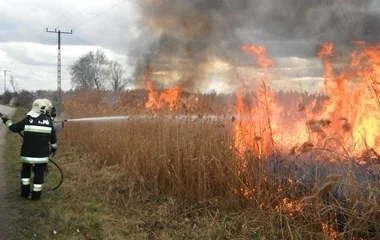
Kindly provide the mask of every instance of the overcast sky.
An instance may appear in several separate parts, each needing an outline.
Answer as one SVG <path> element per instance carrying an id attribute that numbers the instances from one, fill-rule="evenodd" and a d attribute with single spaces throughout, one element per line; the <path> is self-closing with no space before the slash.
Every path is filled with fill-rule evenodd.
<path id="1" fill-rule="evenodd" d="M 7 80 L 11 74 L 17 80 L 19 87 L 32 90 L 43 89 L 56 89 L 57 83 L 57 34 L 46 33 L 46 27 L 53 31 L 57 28 L 63 31 L 74 30 L 72 35 L 61 34 L 62 66 L 62 88 L 66 90 L 71 88 L 68 67 L 72 64 L 82 55 L 91 50 L 102 49 L 110 60 L 117 60 L 126 67 L 130 75 L 131 67 L 127 63 L 129 42 L 138 36 L 136 28 L 137 13 L 134 1 L 111 0 L 107 1 L 73 0 L 58 1 L 52 0 L 2 0 L 0 10 L 1 19 L 0 24 L 0 69 L 8 69 L 12 72 L 7 73 Z M 0 74 L 0 92 L 3 92 L 3 70 Z M 109 11 L 99 15 L 108 9 Z"/>
<path id="2" fill-rule="evenodd" d="M 240 85 L 230 68 L 239 69 L 246 75 L 254 78 L 260 75 L 260 71 L 253 67 L 254 60 L 240 52 L 239 45 L 244 44 L 261 44 L 267 47 L 268 55 L 275 60 L 272 84 L 275 89 L 287 89 L 298 88 L 300 83 L 303 88 L 310 90 L 318 88 L 322 80 L 322 69 L 320 61 L 315 57 L 318 46 L 324 41 L 330 41 L 344 45 L 351 40 L 364 39 L 369 42 L 379 42 L 380 22 L 379 16 L 380 0 L 334 0 L 309 0 L 238 0 L 234 1 L 218 0 L 125 0 L 94 1 L 90 0 L 67 0 L 63 1 L 49 0 L 2 0 L 0 10 L 0 69 L 9 69 L 7 80 L 11 74 L 18 83 L 19 87 L 30 90 L 45 89 L 56 89 L 57 34 L 46 33 L 46 26 L 51 30 L 57 28 L 63 31 L 74 30 L 72 35 L 62 34 L 62 86 L 65 91 L 71 88 L 68 68 L 82 55 L 91 50 L 102 49 L 110 60 L 118 60 L 126 69 L 128 75 L 134 78 L 146 60 L 153 61 L 153 69 L 158 72 L 177 72 L 154 80 L 167 87 L 178 83 L 201 91 L 213 89 L 220 91 L 228 91 Z M 3 72 L 0 72 L 0 93 L 3 92 Z M 205 71 L 205 61 L 212 61 L 218 64 L 208 64 Z M 177 59 L 186 59 L 183 64 Z M 203 63 L 201 71 L 199 63 Z"/>

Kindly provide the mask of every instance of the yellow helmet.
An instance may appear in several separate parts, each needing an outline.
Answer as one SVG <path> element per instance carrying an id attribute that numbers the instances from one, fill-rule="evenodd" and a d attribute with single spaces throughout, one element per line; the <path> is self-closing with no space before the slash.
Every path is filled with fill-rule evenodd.
<path id="1" fill-rule="evenodd" d="M 40 114 L 44 114 L 48 111 L 48 107 L 46 101 L 45 101 L 41 99 L 37 99 L 33 102 L 32 107 L 32 109 L 26 114 L 28 115 L 35 118 L 39 116 Z"/>
<path id="2" fill-rule="evenodd" d="M 48 108 L 46 113 L 49 117 L 54 118 L 56 117 L 56 108 L 55 108 L 50 100 L 46 98 L 42 99 L 45 103 Z"/>
<path id="3" fill-rule="evenodd" d="M 46 98 L 42 98 L 44 99 L 40 99 L 45 102 L 45 103 L 49 110 L 50 109 L 54 106 L 53 105 L 52 102 L 48 99 Z"/>

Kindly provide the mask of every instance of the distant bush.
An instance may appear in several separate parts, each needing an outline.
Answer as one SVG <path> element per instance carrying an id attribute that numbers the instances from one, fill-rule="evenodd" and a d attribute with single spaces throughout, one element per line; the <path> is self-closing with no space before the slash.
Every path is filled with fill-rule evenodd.
<path id="1" fill-rule="evenodd" d="M 32 92 L 31 92 L 24 90 L 20 91 L 22 92 L 17 93 L 15 104 L 16 106 L 21 107 L 30 108 L 35 98 L 35 94 Z"/>
<path id="2" fill-rule="evenodd" d="M 1 96 L 1 100 L 3 104 L 10 104 L 10 102 L 16 95 L 16 93 L 7 91 Z"/>

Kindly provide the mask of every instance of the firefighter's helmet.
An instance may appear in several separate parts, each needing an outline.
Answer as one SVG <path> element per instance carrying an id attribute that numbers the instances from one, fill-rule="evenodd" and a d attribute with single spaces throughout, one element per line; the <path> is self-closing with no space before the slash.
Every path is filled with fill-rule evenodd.
<path id="1" fill-rule="evenodd" d="M 37 99 L 33 102 L 32 107 L 32 108 L 27 114 L 27 115 L 34 118 L 38 117 L 42 114 L 46 114 L 48 110 L 48 103 L 42 99 Z"/>
<path id="2" fill-rule="evenodd" d="M 48 108 L 46 112 L 46 113 L 49 117 L 54 118 L 56 117 L 56 112 L 57 112 L 56 108 L 55 108 L 50 100 L 46 98 L 45 98 L 41 100 L 45 101 L 46 104 Z"/>
<path id="3" fill-rule="evenodd" d="M 47 105 L 48 109 L 50 109 L 54 106 L 53 105 L 52 103 L 49 99 L 45 98 L 41 100 L 45 101 L 46 105 Z"/>

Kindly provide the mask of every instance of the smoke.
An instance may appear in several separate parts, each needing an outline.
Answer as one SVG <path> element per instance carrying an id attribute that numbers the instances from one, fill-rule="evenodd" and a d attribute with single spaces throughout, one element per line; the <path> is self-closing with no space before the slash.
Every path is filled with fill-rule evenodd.
<path id="1" fill-rule="evenodd" d="M 190 91 L 198 90 L 207 84 L 210 79 L 219 77 L 216 69 L 233 82 L 236 77 L 234 70 L 220 63 L 225 62 L 232 66 L 240 66 L 253 65 L 252 58 L 241 52 L 239 47 L 243 44 L 264 44 L 268 49 L 268 54 L 272 57 L 285 56 L 308 57 L 315 57 L 319 44 L 326 41 L 331 41 L 340 46 L 343 51 L 349 46 L 352 40 L 363 40 L 369 43 L 374 43 L 380 39 L 380 23 L 379 10 L 375 11 L 376 4 L 375 0 L 315 0 L 311 1 L 299 0 L 199 0 L 140 0 L 139 4 L 142 17 L 141 28 L 145 29 L 135 43 L 134 59 L 136 64 L 135 77 L 137 85 L 144 86 L 143 78 L 146 64 L 150 63 L 152 79 L 158 82 L 164 87 L 176 85 L 180 85 Z"/>

